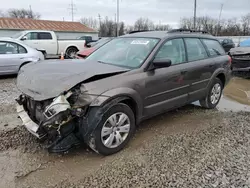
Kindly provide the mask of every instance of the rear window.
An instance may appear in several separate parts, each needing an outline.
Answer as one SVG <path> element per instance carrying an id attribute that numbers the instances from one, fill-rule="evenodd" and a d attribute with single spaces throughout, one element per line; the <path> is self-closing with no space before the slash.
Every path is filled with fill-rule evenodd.
<path id="1" fill-rule="evenodd" d="M 202 39 L 202 40 L 207 48 L 210 56 L 215 56 L 224 55 L 225 53 L 224 49 L 223 48 L 220 43 L 216 40 L 208 39 Z"/>
<path id="2" fill-rule="evenodd" d="M 42 40 L 48 40 L 52 39 L 52 35 L 50 33 L 46 32 L 42 32 L 40 33 L 39 34 L 39 39 Z"/>

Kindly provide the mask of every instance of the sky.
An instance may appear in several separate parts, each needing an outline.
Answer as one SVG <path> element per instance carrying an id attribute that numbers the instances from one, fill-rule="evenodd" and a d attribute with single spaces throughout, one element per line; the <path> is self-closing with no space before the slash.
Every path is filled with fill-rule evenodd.
<path id="1" fill-rule="evenodd" d="M 173 27 L 178 27 L 178 24 L 181 18 L 186 17 L 192 17 L 193 15 L 194 0 L 120 0 L 120 20 L 131 25 L 140 17 L 147 17 L 156 23 L 169 24 Z M 0 10 L 5 11 L 11 8 L 27 8 L 31 5 L 33 11 L 41 13 L 41 19 L 50 20 L 64 20 L 71 21 L 71 13 L 69 9 L 71 0 L 41 0 L 37 1 L 33 0 L 9 0 L 1 4 Z M 250 13 L 250 0 L 197 0 L 197 16 L 211 16 L 218 19 L 221 5 L 224 4 L 221 19 L 235 17 L 241 18 L 240 17 L 245 14 Z M 78 21 L 82 17 L 91 17 L 98 18 L 99 13 L 102 19 L 107 16 L 115 20 L 116 8 L 116 4 L 117 0 L 73 0 L 76 9 L 74 13 L 74 21 Z"/>

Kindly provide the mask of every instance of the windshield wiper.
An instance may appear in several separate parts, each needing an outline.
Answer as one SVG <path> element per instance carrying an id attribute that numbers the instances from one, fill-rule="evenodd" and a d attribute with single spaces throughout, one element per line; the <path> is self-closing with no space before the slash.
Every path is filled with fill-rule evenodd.
<path id="1" fill-rule="evenodd" d="M 109 64 L 107 63 L 99 60 L 96 62 L 104 64 Z"/>

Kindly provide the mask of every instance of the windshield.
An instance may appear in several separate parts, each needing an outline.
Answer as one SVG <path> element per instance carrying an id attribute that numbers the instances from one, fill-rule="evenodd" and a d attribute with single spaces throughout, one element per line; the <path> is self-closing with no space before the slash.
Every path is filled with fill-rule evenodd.
<path id="1" fill-rule="evenodd" d="M 107 39 L 102 39 L 97 42 L 94 46 L 97 48 L 98 48 L 105 44 L 111 40 L 113 39 L 105 38 Z"/>
<path id="2" fill-rule="evenodd" d="M 149 54 L 153 49 L 156 45 L 158 43 L 159 39 L 147 38 L 116 38 L 101 47 L 89 56 L 87 59 L 97 61 L 101 63 L 105 63 L 123 67 L 131 68 L 136 68 L 141 66 Z"/>
<path id="3" fill-rule="evenodd" d="M 12 38 L 16 39 L 23 35 L 24 32 L 19 32 L 17 33 L 10 38 Z"/>

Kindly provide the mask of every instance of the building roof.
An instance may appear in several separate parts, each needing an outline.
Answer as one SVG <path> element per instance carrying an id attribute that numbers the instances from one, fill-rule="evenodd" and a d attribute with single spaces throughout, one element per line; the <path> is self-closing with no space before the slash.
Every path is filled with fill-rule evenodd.
<path id="1" fill-rule="evenodd" d="M 84 25 L 79 22 L 58 21 L 40 20 L 26 19 L 14 18 L 0 18 L 0 31 L 1 29 L 20 30 L 50 30 L 55 31 L 74 32 L 97 32 L 97 31 Z"/>

